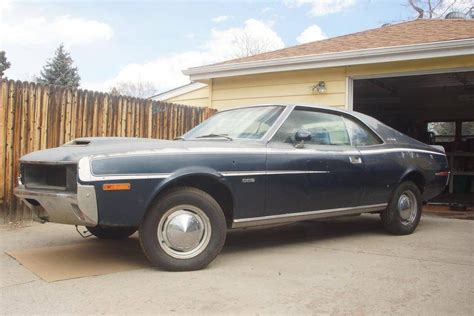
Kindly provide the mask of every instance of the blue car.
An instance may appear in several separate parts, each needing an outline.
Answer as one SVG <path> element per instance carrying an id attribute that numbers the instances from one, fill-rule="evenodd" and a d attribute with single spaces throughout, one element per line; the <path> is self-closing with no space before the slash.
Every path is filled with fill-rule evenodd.
<path id="1" fill-rule="evenodd" d="M 90 233 L 100 238 L 126 238 L 138 230 L 142 249 L 152 265 L 168 270 L 196 270 L 207 266 L 222 250 L 228 229 L 268 225 L 365 213 L 380 213 L 381 221 L 388 232 L 400 235 L 413 233 L 420 220 L 423 203 L 444 191 L 449 176 L 448 163 L 442 147 L 426 145 L 407 136 L 362 113 L 305 105 L 272 105 L 253 106 L 221 111 L 179 138 L 171 141 L 133 138 L 83 138 L 74 140 L 60 147 L 31 153 L 21 157 L 19 186 L 14 191 L 43 221 L 86 226 Z"/>

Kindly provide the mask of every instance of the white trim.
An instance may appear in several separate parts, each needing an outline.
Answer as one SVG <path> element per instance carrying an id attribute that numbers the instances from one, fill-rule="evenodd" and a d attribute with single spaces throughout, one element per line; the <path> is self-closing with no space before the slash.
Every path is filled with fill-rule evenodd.
<path id="1" fill-rule="evenodd" d="M 171 177 L 172 173 L 129 174 L 110 174 L 96 175 L 91 172 L 85 173 L 83 169 L 79 174 L 80 179 L 87 182 L 98 181 L 124 180 L 147 179 L 165 179 Z M 255 176 L 272 175 L 306 174 L 326 174 L 331 172 L 329 171 L 316 171 L 294 170 L 271 170 L 269 171 L 229 171 L 217 172 L 221 175 L 225 177 Z M 86 163 L 84 160 L 84 164 L 82 164 L 81 168 L 84 168 Z"/>
<path id="2" fill-rule="evenodd" d="M 353 77 L 349 76 L 347 76 L 346 79 L 346 102 L 345 106 L 346 110 L 353 111 L 353 104 L 354 86 L 354 82 Z"/>
<path id="3" fill-rule="evenodd" d="M 192 68 L 184 70 L 182 74 L 189 75 L 191 80 L 195 81 L 213 78 L 286 71 L 334 67 L 365 64 L 412 60 L 452 56 L 471 55 L 474 53 L 474 38 L 409 45 L 365 49 L 313 55 L 297 56 L 271 59 L 267 60 L 236 63 L 230 64 L 219 64 Z"/>
<path id="4" fill-rule="evenodd" d="M 232 228 L 240 228 L 254 226 L 269 225 L 281 223 L 286 223 L 321 218 L 326 218 L 335 216 L 357 214 L 367 212 L 371 212 L 382 211 L 387 207 L 388 203 L 383 203 L 379 204 L 359 206 L 329 209 L 295 213 L 291 213 L 258 217 L 235 219 L 233 221 Z"/>
<path id="5" fill-rule="evenodd" d="M 125 180 L 146 179 L 165 179 L 171 176 L 173 174 L 169 173 L 158 173 L 156 174 L 111 174 L 95 175 L 91 175 L 88 181 L 102 181 L 121 180 Z M 87 180 L 83 180 L 81 177 L 81 180 L 85 181 Z"/>
<path id="6" fill-rule="evenodd" d="M 445 154 L 438 152 L 419 149 L 407 148 L 371 149 L 362 149 L 359 151 L 324 151 L 304 149 L 285 150 L 273 149 L 251 149 L 247 151 L 237 148 L 219 153 L 232 154 L 238 154 L 244 152 L 248 154 L 261 154 L 266 152 L 268 154 L 305 154 L 312 155 L 316 154 L 343 155 L 375 154 L 401 152 L 402 153 L 422 153 L 426 154 L 446 156 Z M 96 175 L 92 173 L 91 164 L 91 159 L 98 159 L 95 157 L 84 157 L 79 160 L 78 165 L 78 171 L 79 179 L 85 182 L 107 180 L 142 179 L 162 179 L 170 177 L 172 173 L 140 174 L 126 174 Z M 290 170 L 270 170 L 266 171 L 224 171 L 218 172 L 224 176 L 244 176 L 267 175 L 290 174 L 305 174 L 330 173 L 330 171 L 312 171 Z M 212 154 L 217 152 L 208 148 L 198 152 L 177 151 L 173 153 L 186 154 L 205 154 L 203 153 Z M 161 153 L 154 151 L 143 152 L 138 153 L 128 153 L 121 156 L 147 155 L 156 155 Z"/>
<path id="7" fill-rule="evenodd" d="M 125 157 L 142 156 L 169 155 L 180 155 L 219 154 L 247 154 L 251 155 L 266 154 L 312 154 L 316 153 L 321 154 L 334 154 L 355 155 L 359 153 L 355 148 L 352 150 L 324 150 L 301 148 L 289 149 L 268 148 L 264 147 L 260 148 L 239 148 L 199 147 L 194 148 L 165 148 L 161 150 L 147 150 L 101 155 L 90 156 L 88 160 L 99 160 Z M 419 152 L 432 154 L 445 155 L 444 153 L 420 149 L 401 147 L 395 147 L 393 148 L 361 150 L 368 154 L 375 153 L 402 152 Z M 330 145 L 322 145 L 329 149 Z"/>
<path id="8" fill-rule="evenodd" d="M 194 91 L 195 91 L 204 87 L 208 85 L 200 82 L 192 82 L 192 83 L 169 90 L 153 96 L 148 99 L 150 99 L 160 101 L 165 101 L 171 98 L 177 97 L 177 96 Z"/>
<path id="9" fill-rule="evenodd" d="M 418 149 L 400 148 L 390 148 L 388 149 L 375 149 L 365 150 L 361 149 L 360 152 L 362 154 L 370 154 L 391 153 L 398 152 L 405 153 L 409 153 L 414 152 L 418 153 L 433 154 L 437 155 L 446 156 L 444 153 L 437 152 L 425 150 Z"/>
<path id="10" fill-rule="evenodd" d="M 223 176 L 227 176 L 231 177 L 236 176 L 250 176 L 271 175 L 277 175 L 298 174 L 323 174 L 330 173 L 330 171 L 314 171 L 294 170 L 271 170 L 267 171 L 244 171 L 220 172 Z"/>
<path id="11" fill-rule="evenodd" d="M 317 154 L 340 155 L 357 155 L 361 153 L 366 154 L 373 154 L 388 153 L 401 152 L 405 153 L 414 152 L 447 156 L 443 153 L 421 149 L 407 148 L 400 147 L 396 148 L 376 149 L 363 149 L 363 147 L 355 147 L 360 149 L 359 151 L 355 150 L 351 151 L 345 150 L 338 151 L 330 150 L 304 149 L 286 150 L 275 149 L 271 148 L 268 150 L 268 154 L 309 154 L 309 155 L 317 153 Z"/>

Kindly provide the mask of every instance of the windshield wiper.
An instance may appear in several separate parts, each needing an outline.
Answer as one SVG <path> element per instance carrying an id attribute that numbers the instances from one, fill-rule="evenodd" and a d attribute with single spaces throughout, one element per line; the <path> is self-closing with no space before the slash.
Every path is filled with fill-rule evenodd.
<path id="1" fill-rule="evenodd" d="M 234 140 L 226 134 L 218 134 L 210 133 L 212 134 L 208 134 L 195 137 L 196 138 L 214 138 L 219 137 L 224 138 L 228 140 L 232 140 L 230 141 Z"/>

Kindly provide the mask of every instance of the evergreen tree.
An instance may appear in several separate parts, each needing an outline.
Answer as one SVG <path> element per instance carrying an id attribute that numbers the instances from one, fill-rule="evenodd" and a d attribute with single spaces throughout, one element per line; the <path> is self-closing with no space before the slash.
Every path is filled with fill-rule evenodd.
<path id="1" fill-rule="evenodd" d="M 0 51 L 0 78 L 2 78 L 4 74 L 5 71 L 9 68 L 10 68 L 11 64 L 7 59 L 6 56 L 5 51 Z"/>
<path id="2" fill-rule="evenodd" d="M 80 82 L 80 78 L 77 67 L 73 67 L 73 61 L 69 53 L 65 49 L 62 43 L 57 49 L 53 58 L 49 59 L 40 74 L 41 77 L 37 78 L 37 82 L 71 87 L 77 88 Z"/>

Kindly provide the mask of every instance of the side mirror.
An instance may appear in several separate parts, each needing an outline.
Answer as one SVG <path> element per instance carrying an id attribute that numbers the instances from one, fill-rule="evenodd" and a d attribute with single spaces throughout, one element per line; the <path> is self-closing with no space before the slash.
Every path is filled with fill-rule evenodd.
<path id="1" fill-rule="evenodd" d="M 305 141 L 310 141 L 312 137 L 310 132 L 309 132 L 305 130 L 300 130 L 295 133 L 295 140 L 300 143 L 302 143 Z"/>

